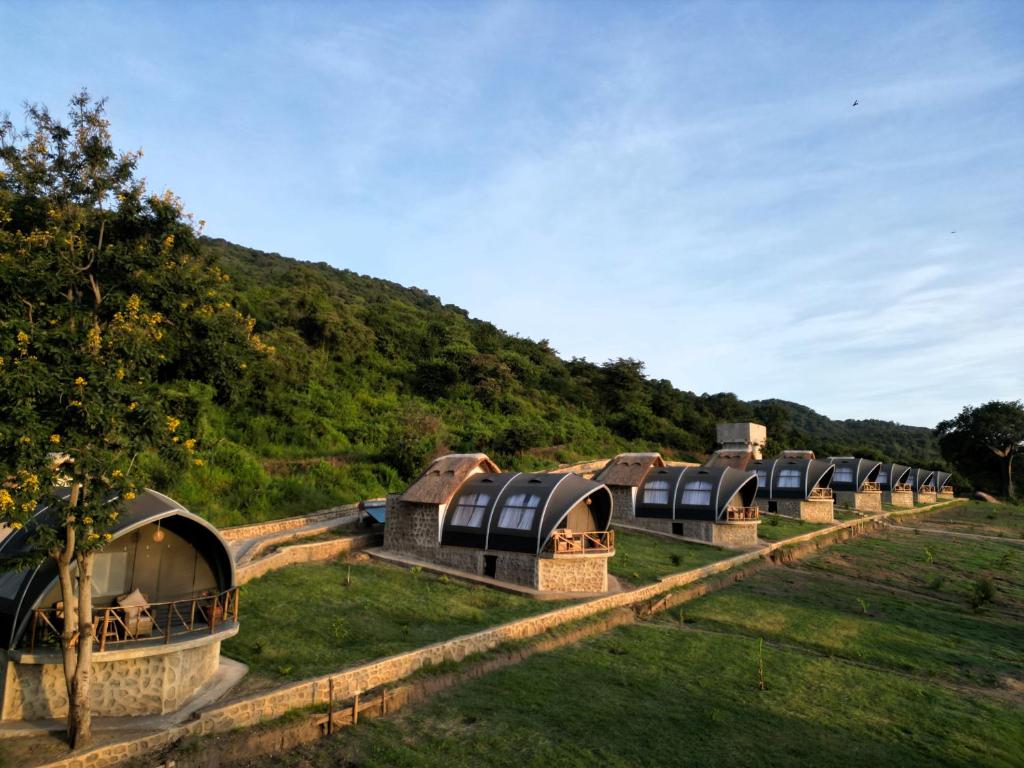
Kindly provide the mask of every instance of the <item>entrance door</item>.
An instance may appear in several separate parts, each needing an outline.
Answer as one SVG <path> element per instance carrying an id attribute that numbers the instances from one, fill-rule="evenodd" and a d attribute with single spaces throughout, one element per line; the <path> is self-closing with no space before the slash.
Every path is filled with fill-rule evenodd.
<path id="1" fill-rule="evenodd" d="M 496 578 L 497 556 L 495 555 L 484 555 L 484 571 L 483 575 L 493 578 Z"/>
<path id="2" fill-rule="evenodd" d="M 684 534 L 683 523 L 679 522 L 673 522 L 672 527 L 672 533 L 679 536 L 683 536 Z"/>

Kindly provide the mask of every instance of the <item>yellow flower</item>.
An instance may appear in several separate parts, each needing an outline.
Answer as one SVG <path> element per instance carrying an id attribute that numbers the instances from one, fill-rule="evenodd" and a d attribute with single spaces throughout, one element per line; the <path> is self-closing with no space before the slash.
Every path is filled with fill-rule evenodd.
<path id="1" fill-rule="evenodd" d="M 19 443 L 26 445 L 31 444 L 32 440 L 31 437 L 27 436 L 21 436 L 19 439 Z"/>
<path id="2" fill-rule="evenodd" d="M 14 507 L 14 500 L 10 493 L 5 489 L 0 489 L 0 511 L 7 511 Z"/>
<path id="3" fill-rule="evenodd" d="M 36 506 L 35 502 L 31 501 L 25 501 L 21 506 L 22 512 L 27 514 L 33 512 Z"/>
<path id="4" fill-rule="evenodd" d="M 193 460 L 194 465 L 196 466 L 200 466 L 204 465 L 202 459 L 197 458 Z"/>
<path id="5" fill-rule="evenodd" d="M 190 438 L 184 441 L 183 445 L 186 450 L 190 452 L 195 449 L 196 442 L 194 438 Z"/>
<path id="6" fill-rule="evenodd" d="M 112 477 L 117 478 L 119 478 L 123 476 L 123 472 L 119 469 L 114 469 L 112 472 Z"/>
<path id="7" fill-rule="evenodd" d="M 89 516 L 87 516 L 82 519 L 83 524 L 87 525 L 91 525 L 93 524 L 93 520 L 94 519 Z"/>
<path id="8" fill-rule="evenodd" d="M 119 381 L 124 379 L 125 375 L 124 367 L 120 367 L 116 370 L 115 375 Z"/>
<path id="9" fill-rule="evenodd" d="M 132 491 L 126 491 L 123 495 L 124 500 L 129 501 L 133 500 L 137 495 Z"/>
<path id="10" fill-rule="evenodd" d="M 61 441 L 61 436 L 58 434 L 51 434 L 50 438 L 49 438 L 51 443 L 55 444 L 59 444 Z"/>
<path id="11" fill-rule="evenodd" d="M 19 330 L 17 334 L 17 340 L 20 345 L 26 345 L 30 342 L 30 337 L 23 331 Z"/>
<path id="12" fill-rule="evenodd" d="M 94 532 L 92 532 L 87 535 L 87 540 L 92 541 L 99 539 L 99 534 Z"/>
<path id="13" fill-rule="evenodd" d="M 14 530 L 18 530 L 22 528 L 23 524 L 17 521 L 13 521 L 10 523 L 10 527 Z"/>
<path id="14" fill-rule="evenodd" d="M 69 401 L 69 407 L 82 407 L 82 402 L 79 400 L 73 400 Z"/>
<path id="15" fill-rule="evenodd" d="M 241 364 L 240 362 L 239 368 L 242 370 L 246 370 L 247 368 L 247 364 L 243 362 Z"/>
<path id="16" fill-rule="evenodd" d="M 133 401 L 128 406 L 127 411 L 131 412 L 136 410 L 138 406 L 138 403 Z"/>
<path id="17" fill-rule="evenodd" d="M 111 533 L 104 533 L 103 536 L 104 540 L 109 541 L 113 538 Z"/>
<path id="18" fill-rule="evenodd" d="M 180 425 L 180 420 L 172 416 L 166 416 L 167 427 L 170 432 L 175 432 Z"/>
<path id="19" fill-rule="evenodd" d="M 129 312 L 134 315 L 140 310 L 141 304 L 141 298 L 136 294 L 132 294 L 129 298 L 126 305 Z"/>
<path id="20" fill-rule="evenodd" d="M 114 511 L 110 513 L 109 518 L 112 520 L 116 520 L 118 516 L 119 513 L 116 511 Z"/>
<path id="21" fill-rule="evenodd" d="M 78 375 L 74 381 L 75 386 L 84 387 L 87 383 L 86 379 Z"/>

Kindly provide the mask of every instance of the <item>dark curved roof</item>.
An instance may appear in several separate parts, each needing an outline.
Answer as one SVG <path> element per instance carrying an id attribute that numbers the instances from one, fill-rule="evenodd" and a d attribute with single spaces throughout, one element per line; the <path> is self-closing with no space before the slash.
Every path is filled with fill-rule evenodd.
<path id="1" fill-rule="evenodd" d="M 834 464 L 825 460 L 781 457 L 774 459 L 764 459 L 752 462 L 748 466 L 748 470 L 756 472 L 764 471 L 767 484 L 763 485 L 758 478 L 757 497 L 761 499 L 806 499 L 814 487 L 829 487 L 834 469 Z M 800 474 L 799 487 L 780 487 L 779 481 L 783 469 L 796 469 Z"/>
<path id="2" fill-rule="evenodd" d="M 119 514 L 115 524 L 109 531 L 113 541 L 143 526 L 160 520 L 163 527 L 189 541 L 208 562 L 220 589 L 225 590 L 236 585 L 235 564 L 227 544 L 215 527 L 163 494 L 147 489 L 128 502 L 119 504 Z M 15 648 L 25 630 L 38 600 L 46 594 L 57 581 L 56 565 L 48 558 L 37 567 L 25 570 L 5 572 L 0 577 L 0 648 Z M 13 532 L 0 542 L 0 562 L 30 555 L 29 539 L 33 526 L 50 524 L 56 511 L 51 503 L 39 505 L 33 517 L 25 527 Z M 70 493 L 67 488 L 56 488 L 52 495 L 65 501 Z M 118 503 L 118 497 L 113 497 L 110 503 Z"/>
<path id="3" fill-rule="evenodd" d="M 928 487 L 934 488 L 934 471 L 916 468 L 911 470 L 907 481 L 911 486 L 914 492 L 917 492 L 923 488 Z"/>
<path id="4" fill-rule="evenodd" d="M 742 506 L 752 506 L 756 494 L 757 481 L 755 473 L 722 466 L 705 467 L 674 467 L 652 468 L 638 489 L 635 510 L 636 517 L 666 518 L 676 520 L 723 520 L 727 509 L 738 497 Z M 688 485 L 696 481 L 704 481 L 711 484 L 708 504 L 683 504 L 683 498 Z M 656 480 L 667 480 L 669 494 L 666 503 L 655 503 L 645 500 L 645 492 L 649 483 Z"/>
<path id="5" fill-rule="evenodd" d="M 863 486 L 865 482 L 874 481 L 881 466 L 881 462 L 857 457 L 830 457 L 829 461 L 836 467 L 850 467 L 854 469 L 852 482 L 839 481 L 834 473 L 831 482 L 831 487 L 836 491 L 859 491 Z"/>
<path id="6" fill-rule="evenodd" d="M 951 473 L 939 470 L 934 471 L 933 484 L 937 490 L 947 485 L 952 475 Z"/>
<path id="7" fill-rule="evenodd" d="M 598 530 L 607 530 L 611 520 L 612 504 L 611 493 L 604 484 L 583 478 L 573 473 L 485 473 L 471 476 L 460 486 L 446 512 L 442 527 L 441 540 L 442 544 L 538 554 L 546 545 L 553 531 L 559 527 L 575 505 L 587 498 Z M 509 498 L 517 493 L 539 496 L 537 508 L 541 514 L 534 514 L 530 529 L 512 529 L 499 526 L 500 514 Z M 476 527 L 454 525 L 453 520 L 459 501 L 464 495 L 486 493 L 487 499 L 480 526 Z"/>
<path id="8" fill-rule="evenodd" d="M 905 484 L 909 482 L 909 475 L 911 468 L 907 466 L 893 463 L 888 463 L 882 465 L 876 477 L 882 491 L 892 491 L 893 487 L 901 484 Z"/>

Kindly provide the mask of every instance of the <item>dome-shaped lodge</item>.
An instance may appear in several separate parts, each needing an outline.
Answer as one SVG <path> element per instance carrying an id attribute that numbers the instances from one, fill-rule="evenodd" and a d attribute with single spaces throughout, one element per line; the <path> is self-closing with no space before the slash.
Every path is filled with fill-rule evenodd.
<path id="1" fill-rule="evenodd" d="M 781 457 L 773 459 L 763 459 L 751 462 L 747 468 L 757 475 L 757 499 L 766 501 L 777 499 L 810 499 L 817 491 L 829 489 L 835 466 L 829 461 L 814 459 Z M 831 497 L 831 493 L 819 494 Z"/>
<path id="2" fill-rule="evenodd" d="M 907 480 L 915 494 L 929 491 L 934 492 L 935 488 L 934 481 L 935 471 L 915 468 L 910 471 Z"/>
<path id="3" fill-rule="evenodd" d="M 647 473 L 639 487 L 636 503 L 636 517 L 721 522 L 748 518 L 757 492 L 757 481 L 754 473 L 737 470 L 730 467 L 654 467 Z"/>
<path id="4" fill-rule="evenodd" d="M 611 494 L 604 485 L 572 474 L 522 473 L 478 473 L 471 476 L 459 487 L 445 513 L 441 535 L 441 544 L 538 554 L 550 545 L 554 531 L 595 532 L 607 531 L 611 520 L 612 502 Z"/>
<path id="5" fill-rule="evenodd" d="M 609 529 L 614 502 L 607 486 L 571 473 L 505 473 L 485 454 L 452 454 L 436 459 L 403 494 L 388 496 L 384 549 L 396 557 L 429 562 L 485 577 L 515 583 L 541 591 L 600 592 L 607 590 L 607 558 L 614 554 L 614 537 Z"/>
<path id="6" fill-rule="evenodd" d="M 237 589 L 234 561 L 228 546 L 215 527 L 163 494 L 147 489 L 128 502 L 111 496 L 120 513 L 109 531 L 113 538 L 94 554 L 93 582 L 93 715 L 116 716 L 163 714 L 176 710 L 208 683 L 219 669 L 221 641 L 237 633 Z M 0 573 L 0 644 L 10 669 L 2 695 L 2 718 L 12 720 L 65 717 L 67 704 L 58 639 L 65 617 L 55 564 L 49 557 L 33 568 L 16 568 L 31 552 L 29 541 L 36 527 L 54 524 L 56 515 L 65 514 L 69 488 L 56 488 L 49 500 L 42 502 L 26 525 L 0 540 L 0 558 L 15 569 Z"/>
<path id="7" fill-rule="evenodd" d="M 892 463 L 884 463 L 880 467 L 875 480 L 883 492 L 891 492 L 896 488 L 904 485 L 908 485 L 908 478 L 912 468 L 908 466 Z"/>
<path id="8" fill-rule="evenodd" d="M 953 487 L 949 484 L 952 474 L 946 471 L 936 470 L 933 474 L 933 485 L 938 495 L 953 496 Z"/>
<path id="9" fill-rule="evenodd" d="M 227 545 L 215 527 L 166 496 L 152 490 L 144 490 L 131 501 L 119 503 L 119 515 L 110 531 L 112 538 L 94 557 L 93 593 L 95 606 L 113 605 L 118 596 L 139 589 L 151 604 L 187 599 L 205 592 L 217 595 L 236 587 L 234 562 Z M 50 609 L 60 598 L 56 567 L 49 558 L 34 568 L 0 573 L 0 649 L 18 648 L 28 629 L 36 608 Z M 25 527 L 9 534 L 0 544 L 0 560 L 10 562 L 29 554 L 29 540 L 35 526 L 52 524 L 53 505 L 42 503 Z M 65 487 L 54 490 L 56 499 L 66 500 L 70 492 Z"/>
<path id="10" fill-rule="evenodd" d="M 881 466 L 881 462 L 857 457 L 830 457 L 829 461 L 835 468 L 831 481 L 831 488 L 836 492 L 860 492 L 871 488 L 866 484 L 875 483 Z"/>

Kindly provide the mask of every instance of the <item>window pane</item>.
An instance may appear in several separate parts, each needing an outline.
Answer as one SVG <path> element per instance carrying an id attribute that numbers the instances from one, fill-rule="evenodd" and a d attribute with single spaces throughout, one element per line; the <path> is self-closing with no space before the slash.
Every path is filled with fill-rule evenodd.
<path id="1" fill-rule="evenodd" d="M 783 488 L 797 488 L 801 487 L 801 480 L 800 471 L 795 469 L 784 469 L 780 471 L 778 483 L 778 487 Z"/>
<path id="2" fill-rule="evenodd" d="M 651 480 L 646 485 L 644 490 L 643 503 L 648 504 L 669 504 L 669 484 L 667 480 Z"/>
<path id="3" fill-rule="evenodd" d="M 712 484 L 706 481 L 692 481 L 685 484 L 682 497 L 681 503 L 685 505 L 706 506 L 710 505 Z"/>
<path id="4" fill-rule="evenodd" d="M 456 526 L 473 527 L 481 527 L 485 511 L 490 501 L 490 495 L 483 493 L 477 494 L 465 494 L 458 499 L 455 510 L 452 517 L 451 524 Z"/>
<path id="5" fill-rule="evenodd" d="M 498 527 L 520 530 L 529 530 L 533 524 L 535 513 L 540 503 L 540 497 L 532 494 L 513 494 L 505 503 L 499 516 Z"/>
<path id="6" fill-rule="evenodd" d="M 853 467 L 847 467 L 837 466 L 833 478 L 834 482 L 848 483 L 853 481 Z"/>
<path id="7" fill-rule="evenodd" d="M 889 475 L 887 470 L 880 470 L 877 477 L 876 482 L 881 483 L 887 483 L 889 479 Z"/>
<path id="8" fill-rule="evenodd" d="M 763 488 L 768 488 L 767 471 L 763 469 L 756 470 L 758 485 Z"/>

